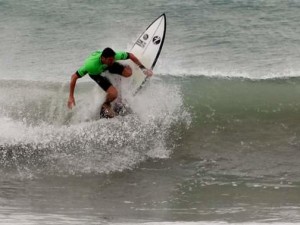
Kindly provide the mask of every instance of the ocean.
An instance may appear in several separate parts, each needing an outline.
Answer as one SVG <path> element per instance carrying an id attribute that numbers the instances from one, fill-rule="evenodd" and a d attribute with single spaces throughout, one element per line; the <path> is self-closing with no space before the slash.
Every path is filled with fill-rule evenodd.
<path id="1" fill-rule="evenodd" d="M 0 0 L 0 60 L 0 224 L 103 224 L 116 225 L 139 224 L 150 225 L 239 224 L 300 224 L 300 113 L 300 0 L 156 0 L 152 1 L 124 0 L 51 0 Z M 160 56 L 154 69 L 154 75 L 137 96 L 127 98 L 133 114 L 111 119 L 98 119 L 98 112 L 105 95 L 88 76 L 78 80 L 75 92 L 76 106 L 72 111 L 67 108 L 70 76 L 82 65 L 85 58 L 92 52 L 109 46 L 116 50 L 129 51 L 136 39 L 153 20 L 163 13 L 167 16 L 167 28 L 165 42 Z"/>

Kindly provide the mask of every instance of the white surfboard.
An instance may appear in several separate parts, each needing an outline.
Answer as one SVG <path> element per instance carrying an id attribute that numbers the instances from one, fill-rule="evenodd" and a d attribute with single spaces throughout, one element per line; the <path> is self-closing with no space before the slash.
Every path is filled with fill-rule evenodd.
<path id="1" fill-rule="evenodd" d="M 138 38 L 130 51 L 132 53 L 138 58 L 145 67 L 149 69 L 153 69 L 157 61 L 161 51 L 164 42 L 166 30 L 166 18 L 165 14 L 163 14 L 150 24 L 146 29 Z M 139 67 L 132 62 L 130 62 L 132 70 L 133 68 L 133 73 L 131 77 L 131 89 L 134 95 L 142 88 L 147 79 L 147 78 Z"/>

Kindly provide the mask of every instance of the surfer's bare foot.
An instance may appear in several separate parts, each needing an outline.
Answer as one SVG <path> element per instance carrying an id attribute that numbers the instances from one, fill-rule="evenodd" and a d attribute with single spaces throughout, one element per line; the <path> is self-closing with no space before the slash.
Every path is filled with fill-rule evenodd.
<path id="1" fill-rule="evenodd" d="M 109 103 L 104 103 L 102 106 L 100 113 L 100 116 L 106 118 L 112 118 L 116 116 L 116 115 L 115 111 L 114 111 Z"/>

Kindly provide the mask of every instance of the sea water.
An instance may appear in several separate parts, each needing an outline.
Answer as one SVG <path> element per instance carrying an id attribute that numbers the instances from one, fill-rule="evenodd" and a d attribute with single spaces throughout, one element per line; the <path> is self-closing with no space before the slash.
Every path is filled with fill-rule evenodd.
<path id="1" fill-rule="evenodd" d="M 239 0 L 137 1 L 55 0 L 51 1 L 35 0 L 20 1 L 14 0 L 0 0 L 0 72 L 0 224 L 162 224 L 167 225 L 187 224 L 294 224 L 300 222 L 300 141 L 299 135 L 300 111 L 300 44 L 300 0 Z M 92 51 L 110 47 L 116 50 L 129 51 L 135 40 L 153 20 L 166 12 L 167 28 L 165 43 L 150 82 L 136 97 L 127 99 L 134 114 L 107 120 L 98 120 L 99 107 L 104 98 L 104 92 L 87 76 L 78 80 L 75 92 L 76 106 L 73 110 L 67 109 L 70 76 L 81 66 L 84 60 Z"/>

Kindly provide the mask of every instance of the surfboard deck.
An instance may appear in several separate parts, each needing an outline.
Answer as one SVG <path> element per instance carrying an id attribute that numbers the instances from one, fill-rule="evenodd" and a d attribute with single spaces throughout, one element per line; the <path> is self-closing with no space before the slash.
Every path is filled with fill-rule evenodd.
<path id="1" fill-rule="evenodd" d="M 153 21 L 137 39 L 130 51 L 132 53 L 138 58 L 145 67 L 152 70 L 155 66 L 162 49 L 164 43 L 166 31 L 166 16 L 167 15 L 163 14 Z M 131 89 L 134 96 L 142 89 L 148 78 L 139 67 L 132 62 L 130 62 L 131 67 L 133 71 L 131 78 Z"/>

